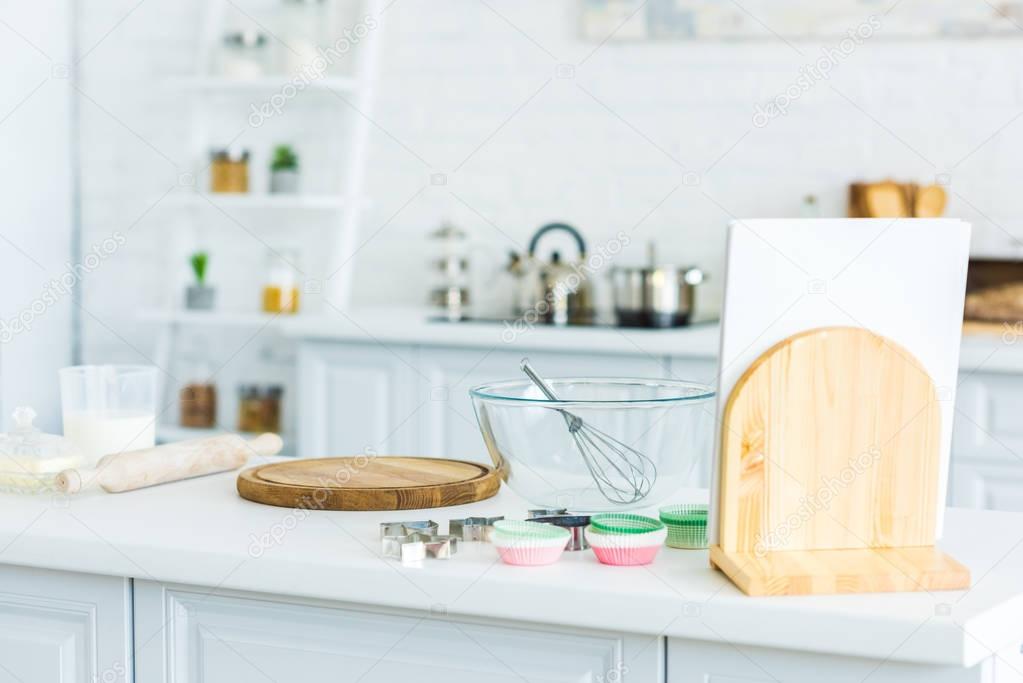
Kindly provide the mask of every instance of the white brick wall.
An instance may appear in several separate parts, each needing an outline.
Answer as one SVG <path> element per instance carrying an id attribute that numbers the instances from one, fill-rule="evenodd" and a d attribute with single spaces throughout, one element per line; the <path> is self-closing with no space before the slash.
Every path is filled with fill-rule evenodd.
<path id="1" fill-rule="evenodd" d="M 543 223 L 557 218 L 577 225 L 594 244 L 643 221 L 634 234 L 637 243 L 623 258 L 642 259 L 642 240 L 656 239 L 665 258 L 697 264 L 720 276 L 726 214 L 749 217 L 798 215 L 802 195 L 817 194 L 825 216 L 842 214 L 849 180 L 890 176 L 927 183 L 942 171 L 952 174 L 950 213 L 975 223 L 975 251 L 1023 254 L 1007 232 L 1023 235 L 1023 193 L 1018 190 L 1023 136 L 1023 90 L 1023 38 L 982 41 L 885 41 L 883 28 L 779 118 L 760 130 L 751 124 L 755 106 L 784 91 L 822 46 L 799 43 L 800 55 L 781 42 L 608 44 L 598 50 L 577 38 L 574 1 L 566 0 L 396 0 L 385 16 L 381 70 L 368 171 L 368 192 L 374 202 L 361 223 L 364 236 L 391 222 L 358 253 L 354 299 L 363 305 L 423 302 L 427 276 L 422 236 L 446 216 L 471 231 L 480 245 L 474 256 L 482 272 L 493 268 Z M 120 337 L 148 353 L 152 334 L 133 320 L 137 307 L 176 304 L 185 273 L 181 260 L 168 256 L 196 239 L 213 249 L 213 275 L 227 306 L 255 308 L 266 247 L 219 216 L 187 214 L 164 203 L 142 216 L 197 160 L 188 145 L 188 107 L 179 95 L 161 86 L 160 78 L 193 70 L 201 2 L 149 0 L 135 8 L 134 0 L 84 0 L 81 44 L 89 46 L 111 31 L 83 62 L 82 88 L 107 110 L 82 102 L 85 243 L 133 225 L 127 247 L 87 281 L 86 305 L 103 323 L 86 320 L 86 352 L 89 359 L 137 357 Z M 292 228 L 293 215 L 285 225 L 257 225 L 259 235 L 269 243 L 299 242 L 312 252 L 310 272 L 326 269 L 314 259 L 329 226 Z M 289 112 L 285 119 L 308 150 L 320 138 Z M 720 277 L 704 291 L 704 306 L 716 307 Z M 575 65 L 574 78 L 554 78 L 558 63 Z M 686 171 L 700 175 L 699 186 L 679 186 Z M 447 186 L 429 186 L 430 173 L 447 173 Z M 425 185 L 427 189 L 395 216 L 395 212 Z"/>

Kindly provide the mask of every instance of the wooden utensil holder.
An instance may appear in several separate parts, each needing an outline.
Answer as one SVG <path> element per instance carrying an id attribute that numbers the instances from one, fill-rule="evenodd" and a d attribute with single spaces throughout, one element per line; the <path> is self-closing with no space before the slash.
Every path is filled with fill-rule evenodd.
<path id="1" fill-rule="evenodd" d="M 833 327 L 806 331 L 783 340 L 759 357 L 737 382 L 726 403 L 722 424 L 718 544 L 711 547 L 710 560 L 749 596 L 962 589 L 970 585 L 969 569 L 934 547 L 940 459 L 940 402 L 931 376 L 910 353 L 889 339 L 860 328 Z"/>

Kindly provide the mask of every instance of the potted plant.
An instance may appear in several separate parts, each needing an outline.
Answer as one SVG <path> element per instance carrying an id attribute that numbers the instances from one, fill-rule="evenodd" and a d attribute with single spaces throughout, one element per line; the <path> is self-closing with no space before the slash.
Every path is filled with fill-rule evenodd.
<path id="1" fill-rule="evenodd" d="M 270 193 L 294 194 L 298 192 L 299 182 L 299 172 L 298 157 L 290 145 L 280 145 L 275 147 L 271 164 Z"/>
<path id="2" fill-rule="evenodd" d="M 206 252 L 201 251 L 193 253 L 190 259 L 191 267 L 196 280 L 195 284 L 189 285 L 186 291 L 186 308 L 193 310 L 208 310 L 213 308 L 215 297 L 215 289 L 206 285 L 206 273 L 208 262 L 208 256 Z"/>

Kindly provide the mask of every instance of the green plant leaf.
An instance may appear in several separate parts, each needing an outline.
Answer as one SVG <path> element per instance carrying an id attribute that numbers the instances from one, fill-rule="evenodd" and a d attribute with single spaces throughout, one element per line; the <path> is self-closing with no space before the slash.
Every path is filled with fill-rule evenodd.
<path id="1" fill-rule="evenodd" d="M 271 171 L 290 170 L 298 170 L 298 159 L 297 155 L 290 145 L 280 145 L 275 147 L 273 157 L 271 163 Z"/>
<path id="2" fill-rule="evenodd" d="M 208 263 L 208 254 L 205 252 L 199 251 L 201 252 L 195 252 L 190 258 L 190 263 L 197 282 L 199 285 L 203 285 L 205 281 L 206 270 Z"/>

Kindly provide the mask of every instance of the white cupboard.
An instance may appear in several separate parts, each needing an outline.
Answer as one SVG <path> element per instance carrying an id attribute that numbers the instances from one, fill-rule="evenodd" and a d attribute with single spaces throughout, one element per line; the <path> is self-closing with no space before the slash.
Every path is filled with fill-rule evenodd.
<path id="1" fill-rule="evenodd" d="M 123 683 L 134 680 L 132 670 L 132 649 L 129 629 L 132 609 L 130 579 L 68 573 L 24 567 L 0 566 L 0 683 L 46 683 L 50 682 L 99 683 Z"/>
<path id="2" fill-rule="evenodd" d="M 607 681 L 663 681 L 663 638 L 449 618 L 444 612 L 418 613 L 308 601 L 276 600 L 271 597 L 137 581 L 135 585 L 136 611 L 135 631 L 139 681 L 150 683 L 187 683 L 266 680 L 281 683 L 304 683 L 317 680 L 374 683 L 404 681 L 457 683 L 542 681 L 546 682 L 599 683 Z"/>
<path id="3" fill-rule="evenodd" d="M 1014 511 L 1023 511 L 1023 373 L 975 371 L 961 374 L 957 395 L 950 484 L 950 505 Z"/>
<path id="4" fill-rule="evenodd" d="M 476 423 L 468 389 L 489 381 L 518 378 L 521 358 L 528 355 L 535 366 L 549 376 L 629 376 L 649 378 L 673 377 L 713 382 L 715 365 L 710 359 L 677 361 L 663 356 L 590 354 L 511 350 L 504 348 L 452 348 L 318 342 L 302 343 L 299 354 L 299 419 L 298 452 L 301 458 L 358 453 L 372 448 L 380 453 L 424 455 L 490 462 Z"/>
<path id="5" fill-rule="evenodd" d="M 1011 683 L 1017 680 L 1010 665 L 1019 659 L 1017 648 L 968 669 L 962 668 L 789 651 L 735 644 L 669 639 L 667 647 L 668 670 L 667 683 L 822 683 L 901 683 L 909 681 L 925 681 L 929 683 Z"/>

